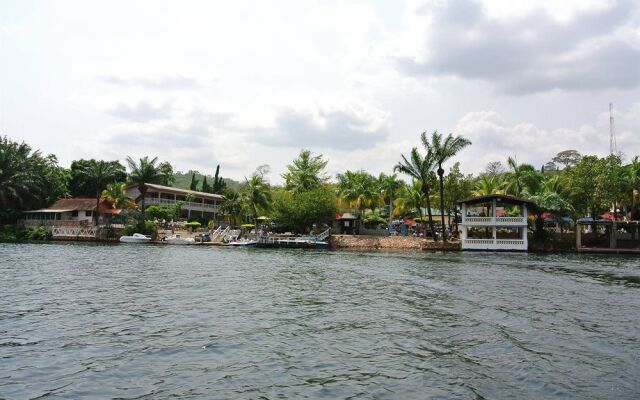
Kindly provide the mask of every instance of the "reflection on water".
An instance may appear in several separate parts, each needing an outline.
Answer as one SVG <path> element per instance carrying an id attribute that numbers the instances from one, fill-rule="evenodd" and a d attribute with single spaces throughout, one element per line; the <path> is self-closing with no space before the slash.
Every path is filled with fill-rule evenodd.
<path id="1" fill-rule="evenodd" d="M 31 245 L 0 244 L 0 398 L 23 399 L 45 396 L 52 398 L 447 398 L 567 398 L 636 398 L 640 390 L 640 270 L 637 258 L 617 256 L 549 255 L 463 253 L 385 253 L 290 251 L 159 246 L 108 246 L 69 244 Z"/>

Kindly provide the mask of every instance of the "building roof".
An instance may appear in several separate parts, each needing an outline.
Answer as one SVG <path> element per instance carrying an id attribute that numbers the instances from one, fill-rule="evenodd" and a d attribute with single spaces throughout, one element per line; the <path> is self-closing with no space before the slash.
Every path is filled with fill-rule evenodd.
<path id="1" fill-rule="evenodd" d="M 471 204 L 483 203 L 486 202 L 491 201 L 494 199 L 498 201 L 503 201 L 516 204 L 527 204 L 535 206 L 535 202 L 530 200 L 509 195 L 503 194 L 492 194 L 490 195 L 480 196 L 463 199 L 457 201 L 458 204 L 464 203 Z"/>
<path id="2" fill-rule="evenodd" d="M 94 198 L 64 198 L 58 200 L 51 206 L 47 208 L 37 210 L 27 211 L 33 213 L 37 212 L 42 213 L 56 213 L 78 211 L 95 211 L 96 199 Z M 119 214 L 121 210 L 114 208 L 107 203 L 103 201 L 100 204 L 100 213 L 106 213 Z"/>
<path id="3" fill-rule="evenodd" d="M 149 183 L 143 184 L 150 190 L 165 192 L 181 195 L 185 196 L 190 193 L 197 197 L 198 197 L 210 200 L 223 200 L 226 198 L 219 194 L 215 194 L 183 189 L 155 184 Z M 140 186 L 138 184 L 134 184 L 127 187 L 126 189 Z"/>

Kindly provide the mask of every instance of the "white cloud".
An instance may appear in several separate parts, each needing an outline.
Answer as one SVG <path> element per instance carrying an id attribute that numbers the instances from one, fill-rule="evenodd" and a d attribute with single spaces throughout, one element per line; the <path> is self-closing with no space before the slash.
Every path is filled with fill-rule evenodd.
<path id="1" fill-rule="evenodd" d="M 639 42 L 640 10 L 635 2 L 622 0 L 603 8 L 590 8 L 574 12 L 571 18 L 560 20 L 545 8 L 532 8 L 528 12 L 504 17 L 491 15 L 485 5 L 477 0 L 454 0 L 445 2 L 432 0 L 414 4 L 405 18 L 405 29 L 383 45 L 385 50 L 397 63 L 399 68 L 409 74 L 424 77 L 455 76 L 492 82 L 499 90 L 516 94 L 528 94 L 556 89 L 569 90 L 587 90 L 617 88 L 629 89 L 640 85 L 640 47 Z"/>

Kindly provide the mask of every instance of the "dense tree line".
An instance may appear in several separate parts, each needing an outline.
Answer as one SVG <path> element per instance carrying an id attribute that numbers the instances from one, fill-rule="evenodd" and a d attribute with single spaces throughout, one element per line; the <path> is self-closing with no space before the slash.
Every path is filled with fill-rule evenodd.
<path id="1" fill-rule="evenodd" d="M 46 207 L 61 197 L 95 197 L 97 203 L 103 198 L 120 208 L 135 208 L 135 204 L 123 194 L 127 185 L 149 183 L 181 186 L 197 191 L 223 194 L 227 198 L 220 209 L 225 220 L 232 225 L 255 225 L 264 217 L 283 229 L 301 232 L 307 231 L 314 225 L 330 224 L 337 212 L 352 212 L 365 224 L 380 224 L 408 216 L 423 224 L 425 234 L 446 239 L 447 230 L 434 221 L 433 210 L 438 210 L 449 232 L 457 233 L 458 201 L 466 197 L 494 194 L 507 194 L 533 200 L 537 205 L 534 213 L 537 234 L 541 234 L 544 213 L 562 216 L 599 218 L 603 213 L 611 211 L 618 217 L 640 218 L 640 161 L 637 156 L 625 163 L 621 154 L 602 157 L 581 154 L 575 150 L 562 151 L 539 169 L 510 157 L 489 163 L 485 170 L 475 175 L 461 173 L 460 163 L 451 160 L 464 148 L 472 143 L 463 137 L 435 133 L 419 135 L 421 146 L 412 148 L 407 155 L 401 154 L 392 174 L 375 176 L 364 170 L 344 171 L 333 178 L 326 173 L 327 160 L 305 148 L 285 169 L 282 185 L 271 185 L 268 180 L 269 166 L 261 166 L 241 183 L 222 178 L 219 164 L 213 176 L 191 171 L 186 174 L 175 172 L 170 163 L 147 157 L 135 160 L 128 156 L 126 167 L 117 161 L 92 160 L 74 160 L 69 169 L 60 167 L 54 155 L 45 156 L 23 143 L 17 143 L 5 137 L 0 139 L 0 222 L 13 222 L 22 211 Z M 154 210 L 150 214 L 179 216 L 178 209 Z M 146 205 L 142 201 L 140 208 L 143 224 Z M 147 187 L 140 185 L 143 193 Z"/>

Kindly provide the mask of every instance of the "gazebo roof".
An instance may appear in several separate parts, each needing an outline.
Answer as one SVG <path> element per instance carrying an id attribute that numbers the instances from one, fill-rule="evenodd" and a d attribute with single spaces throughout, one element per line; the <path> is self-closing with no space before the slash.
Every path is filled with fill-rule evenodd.
<path id="1" fill-rule="evenodd" d="M 530 200 L 509 195 L 503 194 L 491 194 L 489 195 L 473 197 L 464 199 L 458 200 L 458 204 L 464 203 L 471 204 L 475 204 L 482 203 L 494 200 L 500 201 L 504 201 L 509 203 L 518 204 L 526 204 L 530 205 L 535 206 L 535 202 Z"/>

